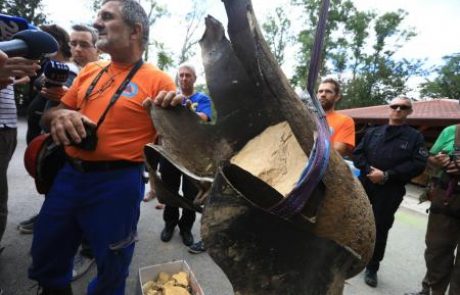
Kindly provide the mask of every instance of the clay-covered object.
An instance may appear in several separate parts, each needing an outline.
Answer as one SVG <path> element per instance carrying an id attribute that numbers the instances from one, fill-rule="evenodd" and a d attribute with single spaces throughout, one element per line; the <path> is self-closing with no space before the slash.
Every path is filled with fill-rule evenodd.
<path id="1" fill-rule="evenodd" d="M 300 146 L 308 156 L 312 148 L 313 136 L 316 127 L 312 119 L 314 115 L 307 110 L 291 87 L 287 79 L 278 66 L 265 41 L 258 25 L 250 0 L 223 0 L 229 18 L 228 32 L 235 53 L 259 92 L 266 98 L 276 100 L 275 106 L 289 124 Z M 365 192 L 357 179 L 353 177 L 344 161 L 336 152 L 331 152 L 329 163 L 323 182 L 325 187 L 325 195 L 316 217 L 313 233 L 321 237 L 330 239 L 347 248 L 352 254 L 360 258 L 360 262 L 347 272 L 347 276 L 354 275 L 363 268 L 372 255 L 375 239 L 375 227 L 372 210 Z"/>
<path id="2" fill-rule="evenodd" d="M 358 258 L 354 256 L 344 247 L 331 240 L 319 237 L 301 227 L 304 222 L 300 221 L 295 224 L 275 217 L 266 212 L 255 207 L 244 197 L 232 187 L 224 174 L 225 169 L 218 173 L 214 183 L 211 198 L 205 208 L 202 220 L 201 234 L 209 254 L 223 270 L 228 277 L 232 284 L 235 294 L 267 295 L 290 294 L 342 294 L 347 269 L 358 263 Z M 260 183 L 255 190 L 268 196 L 275 193 L 269 188 Z"/>
<path id="3" fill-rule="evenodd" d="M 269 127 L 281 122 L 288 123 L 302 151 L 307 155 L 311 152 L 316 128 L 313 116 L 302 103 L 277 65 L 261 34 L 249 0 L 224 0 L 229 22 L 229 35 L 231 43 L 226 39 L 222 25 L 210 16 L 206 20 L 206 32 L 200 42 L 208 87 L 217 112 L 217 119 L 211 123 L 202 123 L 195 114 L 185 109 L 165 110 L 153 106 L 151 113 L 155 126 L 162 137 L 164 147 L 148 146 L 198 177 L 211 177 L 219 170 L 204 209 L 201 233 L 210 255 L 229 277 L 236 294 L 258 295 L 267 294 L 341 294 L 345 279 L 358 273 L 365 265 L 372 255 L 375 237 L 375 228 L 371 207 L 362 187 L 339 155 L 332 150 L 325 176 L 301 213 L 286 220 L 266 212 L 283 197 L 269 185 L 240 167 L 230 164 L 229 159 L 237 153 L 251 140 Z"/>
<path id="4" fill-rule="evenodd" d="M 261 132 L 269 126 L 282 121 L 282 116 L 274 106 L 275 100 L 271 97 L 263 97 L 248 76 L 245 70 L 233 52 L 232 46 L 226 37 L 222 24 L 209 15 L 206 19 L 206 30 L 200 42 L 207 84 L 214 107 L 215 117 L 211 122 L 203 122 L 192 112 L 183 108 L 177 108 L 173 110 L 156 107 L 151 108 L 151 115 L 155 127 L 162 138 L 162 150 L 154 145 L 150 146 L 164 156 L 181 165 L 199 177 L 213 177 L 220 162 L 225 159 L 229 159 L 234 152 L 242 148 L 246 142 Z"/>

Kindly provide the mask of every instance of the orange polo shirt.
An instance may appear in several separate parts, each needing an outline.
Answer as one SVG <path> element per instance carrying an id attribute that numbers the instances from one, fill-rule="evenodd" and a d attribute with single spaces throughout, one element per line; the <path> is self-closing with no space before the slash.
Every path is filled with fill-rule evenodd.
<path id="1" fill-rule="evenodd" d="M 97 131 L 98 143 L 95 151 L 87 151 L 70 146 L 65 148 L 67 154 L 72 157 L 90 161 L 100 161 L 123 160 L 138 162 L 143 162 L 143 147 L 154 139 L 156 132 L 149 114 L 142 106 L 142 102 L 148 97 L 154 98 L 160 90 L 175 91 L 174 81 L 168 75 L 152 65 L 144 63 L 131 80 L 119 98 L 108 112 L 105 119 Z M 79 74 L 66 94 L 60 102 L 72 109 L 76 109 L 96 123 L 108 105 L 110 100 L 129 72 L 133 65 L 116 64 L 112 62 L 107 72 L 102 75 L 88 99 L 84 98 L 89 86 L 101 70 L 111 62 L 107 61 L 99 61 L 87 65 Z"/>
<path id="2" fill-rule="evenodd" d="M 329 126 L 331 130 L 331 143 L 338 142 L 344 143 L 354 148 L 355 146 L 355 127 L 354 122 L 352 118 L 346 115 L 334 111 L 326 114 L 326 118 Z"/>

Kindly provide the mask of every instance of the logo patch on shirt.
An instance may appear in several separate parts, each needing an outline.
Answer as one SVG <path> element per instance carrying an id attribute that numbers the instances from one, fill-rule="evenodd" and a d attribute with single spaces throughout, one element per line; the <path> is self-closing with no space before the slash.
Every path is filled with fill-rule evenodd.
<path id="1" fill-rule="evenodd" d="M 400 148 L 400 149 L 404 149 L 403 150 L 407 149 L 409 143 L 407 141 L 403 141 L 402 143 L 401 141 Z"/>
<path id="2" fill-rule="evenodd" d="M 418 152 L 421 156 L 426 157 L 430 156 L 429 155 L 428 150 L 424 147 L 420 147 Z"/>
<path id="3" fill-rule="evenodd" d="M 138 86 L 134 83 L 133 82 L 129 82 L 129 83 L 126 87 L 122 94 L 122 96 L 124 96 L 128 98 L 132 98 L 137 95 L 139 90 Z"/>

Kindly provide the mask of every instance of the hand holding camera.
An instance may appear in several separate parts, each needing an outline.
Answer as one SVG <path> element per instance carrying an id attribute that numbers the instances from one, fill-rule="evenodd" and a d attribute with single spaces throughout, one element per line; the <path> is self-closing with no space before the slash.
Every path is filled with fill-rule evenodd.
<path id="1" fill-rule="evenodd" d="M 446 172 L 450 174 L 460 175 L 460 151 L 454 151 L 450 156 L 450 161 L 446 168 Z"/>
<path id="2" fill-rule="evenodd" d="M 85 129 L 86 135 L 86 137 L 82 138 L 80 142 L 72 142 L 70 145 L 74 146 L 87 151 L 93 151 L 95 150 L 97 145 L 98 139 L 96 131 L 96 126 L 87 122 L 82 120 Z"/>
<path id="3" fill-rule="evenodd" d="M 96 124 L 87 117 L 76 111 L 67 109 L 58 108 L 52 109 L 49 112 L 45 113 L 44 122 L 50 120 L 50 132 L 56 145 L 72 145 L 87 150 L 95 150 L 97 143 L 96 128 Z"/>

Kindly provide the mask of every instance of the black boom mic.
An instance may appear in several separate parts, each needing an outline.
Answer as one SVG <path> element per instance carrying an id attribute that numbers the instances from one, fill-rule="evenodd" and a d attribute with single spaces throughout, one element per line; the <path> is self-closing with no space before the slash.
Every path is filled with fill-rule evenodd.
<path id="1" fill-rule="evenodd" d="M 0 49 L 4 52 L 10 57 L 22 56 L 31 59 L 40 59 L 44 57 L 48 57 L 54 55 L 58 51 L 59 47 L 57 41 L 49 34 L 45 32 L 36 30 L 24 30 L 17 33 L 12 36 L 12 40 L 0 42 Z"/>

